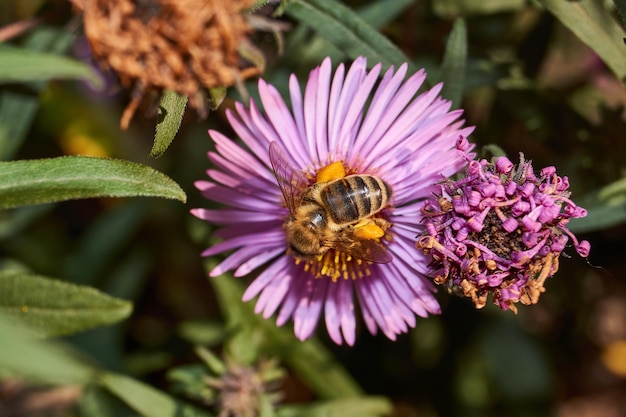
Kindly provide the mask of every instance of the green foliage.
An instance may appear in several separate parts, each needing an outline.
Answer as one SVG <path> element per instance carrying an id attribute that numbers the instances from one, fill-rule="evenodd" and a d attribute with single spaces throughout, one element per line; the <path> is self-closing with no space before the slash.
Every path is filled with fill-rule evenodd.
<path id="1" fill-rule="evenodd" d="M 365 55 L 369 65 L 398 66 L 408 61 L 410 73 L 424 67 L 429 73 L 425 86 L 444 81 L 442 92 L 476 129 L 470 138 L 479 155 L 508 155 L 513 161 L 521 151 L 538 166 L 556 165 L 560 174 L 569 176 L 573 200 L 588 211 L 587 217 L 570 221 L 568 228 L 593 244 L 588 264 L 563 256 L 540 301 L 514 316 L 489 307 L 476 312 L 466 301 L 440 291 L 441 317 L 418 320 L 412 332 L 394 342 L 369 334 L 361 322 L 356 326 L 359 334 L 355 347 L 335 346 L 324 336 L 300 342 L 288 323 L 282 328 L 254 313 L 254 302 L 241 302 L 247 279 L 228 275 L 206 280 L 206 272 L 220 260 L 212 256 L 203 268 L 199 255 L 208 240 L 215 244 L 214 229 L 190 217 L 188 208 L 208 205 L 192 185 L 214 166 L 205 156 L 214 149 L 205 132 L 213 128 L 231 137 L 223 111 L 233 107 L 235 92 L 257 98 L 257 79 L 240 80 L 235 88 L 215 87 L 194 96 L 209 113 L 207 121 L 184 117 L 189 99 L 171 91 L 146 93 L 129 132 L 120 132 L 116 124 L 133 86 L 119 86 L 114 75 L 85 58 L 80 13 L 71 16 L 67 2 L 10 0 L 0 5 L 0 218 L 0 393 L 7 377 L 42 390 L 52 386 L 74 385 L 82 392 L 76 408 L 56 415 L 88 417 L 169 417 L 221 415 L 216 385 L 233 366 L 254 367 L 270 359 L 278 364 L 267 379 L 285 378 L 278 391 L 288 393 L 282 403 L 266 392 L 260 398 L 259 417 L 373 417 L 395 415 L 479 416 L 512 415 L 544 416 L 579 405 L 594 406 L 599 366 L 605 392 L 619 391 L 622 378 L 608 355 L 626 329 L 618 327 L 626 304 L 622 254 L 626 243 L 623 226 L 626 222 L 626 144 L 624 140 L 626 60 L 626 1 L 508 0 L 373 0 L 367 1 L 307 0 L 257 1 L 245 14 L 289 24 L 282 56 L 272 35 L 254 30 L 242 52 L 241 65 L 263 62 L 267 69 L 260 75 L 285 93 L 290 73 L 301 80 L 328 55 L 335 66 Z M 11 33 L 24 22 L 36 22 L 34 27 Z M 94 148 L 105 150 L 96 157 L 84 155 Z M 0 415 L 12 398 L 1 397 Z"/>
<path id="2" fill-rule="evenodd" d="M 467 32 L 465 23 L 463 19 L 458 19 L 455 23 L 452 31 L 448 39 L 442 64 L 440 77 L 444 84 L 441 94 L 444 97 L 452 101 L 454 109 L 460 107 L 460 103 L 462 98 L 465 84 L 467 56 Z"/>
<path id="3" fill-rule="evenodd" d="M 332 0 L 293 0 L 288 3 L 286 13 L 299 21 L 315 30 L 337 48 L 343 51 L 348 57 L 353 58 L 364 56 L 368 58 L 369 65 L 381 62 L 385 68 L 391 66 L 398 66 L 408 61 L 406 57 L 396 46 L 365 22 L 362 18 L 345 6 Z"/>
<path id="4" fill-rule="evenodd" d="M 156 132 L 153 147 L 150 153 L 151 157 L 159 157 L 165 152 L 170 145 L 179 129 L 181 124 L 188 98 L 180 95 L 173 91 L 167 90 L 162 95 L 159 105 L 158 121 L 156 127 Z"/>
<path id="5" fill-rule="evenodd" d="M 582 233 L 612 227 L 626 222 L 626 179 L 622 179 L 612 183 L 578 199 L 577 204 L 587 209 L 587 216 L 582 218 L 570 220 L 570 229 L 576 233 Z"/>
<path id="6" fill-rule="evenodd" d="M 363 392 L 355 381 L 341 364 L 335 360 L 330 352 L 318 341 L 314 338 L 305 342 L 299 341 L 289 330 L 278 328 L 270 321 L 266 320 L 253 313 L 253 304 L 245 304 L 241 302 L 243 291 L 242 285 L 230 276 L 226 275 L 210 280 L 218 295 L 222 311 L 226 319 L 227 328 L 231 331 L 231 337 L 227 346 L 229 355 L 240 363 L 251 363 L 263 355 L 268 354 L 279 358 L 294 369 L 298 374 L 321 399 L 333 399 L 362 396 Z"/>
<path id="7" fill-rule="evenodd" d="M 0 160 L 8 160 L 12 158 L 24 139 L 26 134 L 30 128 L 39 103 L 39 99 L 36 94 L 28 91 L 12 90 L 7 89 L 0 92 Z M 72 39 L 72 35 L 65 31 L 59 31 L 47 28 L 41 28 L 28 36 L 24 43 L 24 47 L 20 52 L 25 53 L 31 53 L 45 51 L 51 53 L 63 53 L 68 47 Z M 41 82 L 26 84 L 37 93 L 45 84 Z M 25 69 L 32 71 L 38 69 Z M 61 74 L 55 74 L 56 78 Z"/>
<path id="8" fill-rule="evenodd" d="M 8 316 L 0 315 L 0 361 L 0 369 L 5 373 L 12 376 L 19 376 L 28 380 L 43 383 L 59 385 L 64 384 L 88 384 L 95 376 L 95 369 L 67 350 L 64 346 L 50 342 L 45 342 L 39 339 L 32 330 L 18 324 Z"/>
<path id="9" fill-rule="evenodd" d="M 91 157 L 68 156 L 64 157 L 39 160 L 0 162 L 0 209 L 32 204 L 38 204 L 75 199 L 101 197 L 115 197 L 148 196 L 175 199 L 185 202 L 186 196 L 182 189 L 169 178 L 149 167 L 126 161 Z"/>
<path id="10" fill-rule="evenodd" d="M 377 0 L 369 3 L 356 10 L 359 17 L 373 28 L 380 29 L 400 16 L 405 12 L 408 7 L 412 5 L 412 0 L 398 0 L 391 2 L 384 0 Z"/>
<path id="11" fill-rule="evenodd" d="M 433 2 L 433 6 L 434 10 L 438 15 L 448 17 L 461 15 L 488 14 L 521 9 L 525 4 L 525 0 L 438 0 Z"/>
<path id="12" fill-rule="evenodd" d="M 613 17 L 607 10 L 603 1 L 591 1 L 571 2 L 560 0 L 540 0 L 540 2 L 566 26 L 597 53 L 621 81 L 626 83 L 626 63 L 623 39 L 626 33 Z"/>
<path id="13" fill-rule="evenodd" d="M 94 70 L 93 68 L 82 62 L 62 57 L 55 54 L 39 52 L 23 49 L 4 46 L 0 46 L 0 60 L 3 64 L 0 67 L 0 84 L 9 83 L 33 81 L 45 81 L 54 78 L 83 79 L 90 81 L 96 88 L 102 88 L 103 84 L 102 80 Z"/>
<path id="14" fill-rule="evenodd" d="M 72 334 L 94 327 L 115 323 L 128 317 L 132 310 L 132 303 L 111 297 L 92 288 L 58 281 L 35 275 L 12 271 L 1 271 L 0 276 L 0 312 L 28 323 L 42 335 L 46 337 Z"/>
<path id="15" fill-rule="evenodd" d="M 201 417 L 209 417 L 210 414 L 188 404 L 183 403 L 164 393 L 148 385 L 127 376 L 113 373 L 106 373 L 100 377 L 100 384 L 123 401 L 134 410 L 142 416 L 151 417 L 184 417 L 188 416 Z"/>
<path id="16" fill-rule="evenodd" d="M 385 416 L 392 412 L 392 407 L 389 401 L 385 398 L 368 397 L 366 398 L 361 398 L 334 400 L 318 404 L 314 403 L 308 406 L 290 406 L 282 407 L 278 413 L 278 417 L 346 417 Z"/>

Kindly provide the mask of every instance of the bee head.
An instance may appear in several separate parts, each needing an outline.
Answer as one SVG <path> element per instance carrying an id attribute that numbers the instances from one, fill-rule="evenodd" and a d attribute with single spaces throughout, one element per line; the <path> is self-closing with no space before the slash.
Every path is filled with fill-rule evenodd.
<path id="1" fill-rule="evenodd" d="M 293 255 L 298 258 L 314 258 L 324 253 L 328 249 L 324 246 L 322 235 L 313 230 L 305 224 L 299 223 L 294 223 L 292 226 L 287 228 L 287 239 L 289 244 L 289 248 Z"/>

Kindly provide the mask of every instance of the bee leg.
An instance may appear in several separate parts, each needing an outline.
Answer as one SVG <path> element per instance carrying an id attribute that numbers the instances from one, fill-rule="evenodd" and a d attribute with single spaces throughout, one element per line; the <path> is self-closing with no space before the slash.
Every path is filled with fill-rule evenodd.
<path id="1" fill-rule="evenodd" d="M 316 177 L 316 183 L 323 183 L 331 181 L 342 178 L 346 176 L 345 168 L 342 161 L 337 161 L 323 167 L 317 172 Z"/>
<path id="2" fill-rule="evenodd" d="M 369 240 L 375 240 L 380 238 L 384 236 L 385 232 L 377 223 L 368 219 L 366 219 L 361 221 L 354 226 L 354 234 L 357 238 Z"/>

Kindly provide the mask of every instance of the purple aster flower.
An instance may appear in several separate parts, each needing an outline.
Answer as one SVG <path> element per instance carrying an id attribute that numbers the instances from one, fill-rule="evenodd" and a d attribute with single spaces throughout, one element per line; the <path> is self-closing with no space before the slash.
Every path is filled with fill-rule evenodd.
<path id="1" fill-rule="evenodd" d="M 331 339 L 338 344 L 355 342 L 357 305 L 369 331 L 374 335 L 379 328 L 391 340 L 415 325 L 416 317 L 441 312 L 433 293 L 434 287 L 425 276 L 428 258 L 414 248 L 414 236 L 421 231 L 419 201 L 431 195 L 442 175 L 450 175 L 462 168 L 463 160 L 455 149 L 456 138 L 470 134 L 473 128 L 463 126 L 460 110 L 450 111 L 451 103 L 439 97 L 441 84 L 416 96 L 426 76 L 423 70 L 405 79 L 407 64 L 395 71 L 392 67 L 380 77 L 380 63 L 367 72 L 365 58 L 357 58 L 348 70 L 341 64 L 333 75 L 329 58 L 311 72 L 303 95 L 295 75 L 290 78 L 291 111 L 274 87 L 260 79 L 259 92 L 265 115 L 252 100 L 249 109 L 239 103 L 226 116 L 243 144 L 234 141 L 215 131 L 209 131 L 217 149 L 207 155 L 216 168 L 208 170 L 209 180 L 195 183 L 205 197 L 226 206 L 217 210 L 193 209 L 194 216 L 224 227 L 215 233 L 224 240 L 206 250 L 203 257 L 233 251 L 209 273 L 213 277 L 232 270 L 237 278 L 260 269 L 243 296 L 245 302 L 258 296 L 255 311 L 268 318 L 277 312 L 277 326 L 293 319 L 295 335 L 303 341 L 312 334 L 322 314 Z M 337 234 L 337 239 L 323 239 L 319 253 L 305 253 L 294 244 L 293 221 L 302 214 L 293 210 L 305 204 L 313 204 L 307 228 L 327 226 L 326 235 Z M 348 200 L 342 197 L 355 181 L 376 181 L 375 190 L 387 189 L 386 199 L 370 193 L 372 189 L 359 183 L 368 207 L 359 216 L 359 221 L 341 223 L 328 215 L 347 208 Z M 318 199 L 332 181 L 349 184 L 322 205 Z M 381 203 L 378 209 L 370 208 L 369 203 Z M 349 242 L 363 250 L 350 250 Z M 322 213 L 314 214 L 316 203 Z"/>
<path id="2" fill-rule="evenodd" d="M 516 166 L 506 157 L 496 158 L 493 162 L 473 160 L 466 152 L 468 144 L 462 137 L 456 145 L 467 162 L 466 173 L 459 180 L 445 179 L 435 198 L 424 203 L 422 212 L 425 217 L 426 230 L 418 239 L 416 246 L 432 256 L 429 274 L 435 282 L 460 291 L 467 297 L 471 297 L 477 308 L 484 308 L 489 294 L 493 294 L 493 302 L 504 310 L 510 309 L 517 313 L 516 302 L 528 305 L 537 303 L 540 294 L 545 291 L 544 282 L 558 271 L 559 257 L 570 239 L 577 252 L 584 257 L 588 256 L 590 245 L 587 241 L 579 241 L 567 228 L 568 220 L 586 216 L 586 211 L 569 199 L 570 194 L 568 178 L 558 176 L 554 167 L 543 168 L 536 177 L 531 163 L 520 154 L 520 163 Z"/>

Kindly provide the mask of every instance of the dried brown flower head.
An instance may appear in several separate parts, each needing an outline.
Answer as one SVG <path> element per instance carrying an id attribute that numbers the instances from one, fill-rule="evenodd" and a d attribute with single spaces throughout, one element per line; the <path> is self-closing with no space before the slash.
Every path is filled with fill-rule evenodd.
<path id="1" fill-rule="evenodd" d="M 254 4 L 254 0 L 82 0 L 72 0 L 75 6 L 83 12 L 85 32 L 91 46 L 94 57 L 106 68 L 114 69 L 123 85 L 134 89 L 135 94 L 122 119 L 122 127 L 126 127 L 141 98 L 147 91 L 169 89 L 190 97 L 190 105 L 200 111 L 205 104 L 197 96 L 203 87 L 230 86 L 241 80 L 259 73 L 261 69 L 254 66 L 245 66 L 237 51 L 251 29 L 241 12 Z"/>

